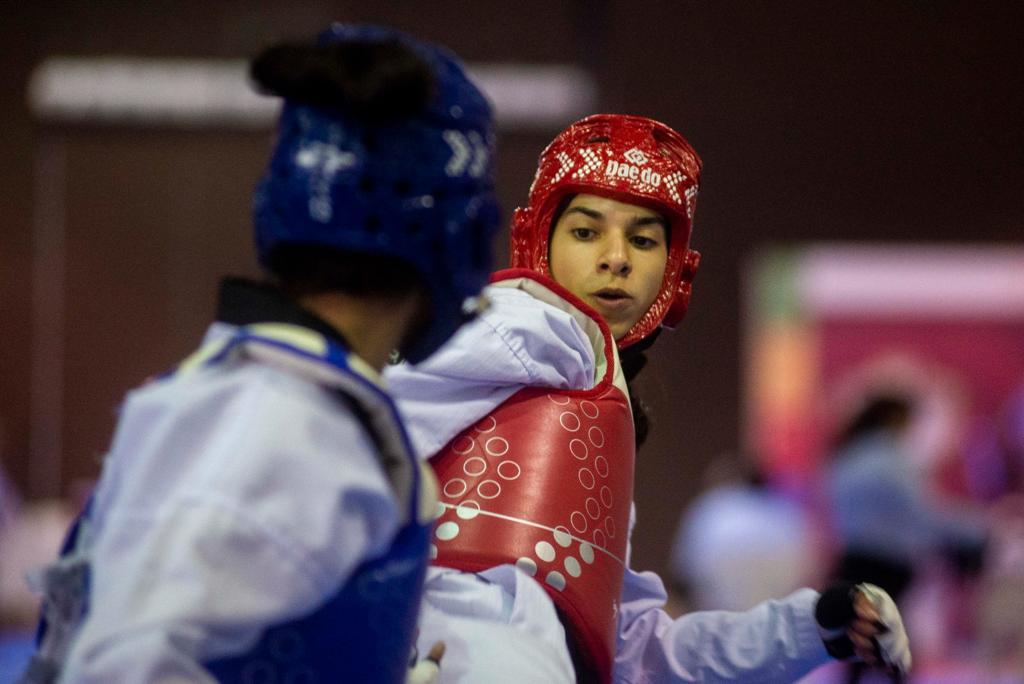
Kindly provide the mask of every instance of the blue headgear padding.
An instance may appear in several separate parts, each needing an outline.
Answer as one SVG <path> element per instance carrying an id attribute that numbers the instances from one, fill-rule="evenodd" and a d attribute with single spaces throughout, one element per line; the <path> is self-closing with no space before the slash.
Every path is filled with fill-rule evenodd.
<path id="1" fill-rule="evenodd" d="M 470 81 L 453 55 L 446 50 L 385 27 L 335 24 L 320 37 L 321 45 L 342 42 L 396 42 L 411 50 L 431 68 L 435 77 L 435 96 L 425 110 L 409 118 L 373 121 L 339 108 L 313 106 L 286 99 L 279 123 L 278 139 L 268 168 L 257 187 L 254 199 L 254 219 L 257 253 L 264 266 L 272 249 L 281 244 L 321 245 L 348 251 L 384 255 L 404 260 L 419 273 L 428 289 L 432 316 L 426 328 L 400 351 L 413 363 L 433 353 L 466 319 L 462 302 L 480 292 L 492 267 L 492 240 L 501 219 L 493 191 L 493 141 L 491 108 L 481 91 Z"/>

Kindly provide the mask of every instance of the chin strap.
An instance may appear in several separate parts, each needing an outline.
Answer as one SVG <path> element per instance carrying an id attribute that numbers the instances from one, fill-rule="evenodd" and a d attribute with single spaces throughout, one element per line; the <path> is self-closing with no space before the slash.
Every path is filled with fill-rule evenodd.
<path id="1" fill-rule="evenodd" d="M 815 617 L 821 637 L 829 654 L 838 660 L 858 660 L 853 643 L 847 634 L 857 616 L 855 610 L 855 602 L 859 594 L 870 602 L 878 616 L 875 633 L 870 637 L 874 645 L 875 655 L 882 664 L 901 677 L 910 670 L 912 660 L 907 635 L 898 609 L 888 593 L 875 585 L 864 583 L 853 585 L 846 583 L 838 583 L 828 588 L 820 597 L 815 609 Z"/>

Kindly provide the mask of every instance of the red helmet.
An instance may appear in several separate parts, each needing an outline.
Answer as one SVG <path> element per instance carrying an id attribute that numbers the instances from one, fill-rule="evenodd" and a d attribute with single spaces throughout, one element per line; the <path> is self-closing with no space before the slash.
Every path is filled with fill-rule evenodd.
<path id="1" fill-rule="evenodd" d="M 584 193 L 604 196 L 628 203 L 646 206 L 664 215 L 670 222 L 669 249 L 664 277 L 659 293 L 649 309 L 617 343 L 622 349 L 647 337 L 660 326 L 672 328 L 679 324 L 685 315 L 700 254 L 688 248 L 700 179 L 701 161 L 689 143 L 678 133 L 660 122 L 640 116 L 598 114 L 583 119 L 571 125 L 555 138 L 540 155 L 538 168 L 529 192 L 528 207 L 515 210 L 511 232 L 511 264 L 513 268 L 526 268 L 550 275 L 548 256 L 550 232 L 560 200 L 568 196 Z"/>

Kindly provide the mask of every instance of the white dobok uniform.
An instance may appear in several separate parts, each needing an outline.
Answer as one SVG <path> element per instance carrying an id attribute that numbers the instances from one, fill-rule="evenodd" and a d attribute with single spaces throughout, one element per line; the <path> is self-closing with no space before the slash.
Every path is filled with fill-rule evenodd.
<path id="1" fill-rule="evenodd" d="M 595 383 L 595 362 L 592 344 L 580 325 L 582 314 L 567 304 L 562 308 L 542 302 L 519 289 L 491 286 L 486 292 L 492 306 L 479 319 L 463 327 L 439 352 L 415 368 L 403 363 L 384 371 L 391 395 L 396 399 L 418 456 L 428 459 L 459 434 L 526 386 L 589 390 Z M 656 573 L 626 570 L 621 598 L 614 675 L 614 682 L 791 682 L 829 660 L 812 614 L 819 594 L 804 588 L 780 600 L 765 602 L 747 612 L 697 612 L 672 620 L 662 609 L 666 600 L 665 588 Z M 429 567 L 420 624 L 419 649 L 424 653 L 434 642 L 444 640 L 448 649 L 442 663 L 442 682 L 575 682 L 564 631 L 551 600 L 536 580 L 509 564 L 474 574 L 440 567 Z M 630 533 L 635 521 L 635 509 L 631 504 Z"/>

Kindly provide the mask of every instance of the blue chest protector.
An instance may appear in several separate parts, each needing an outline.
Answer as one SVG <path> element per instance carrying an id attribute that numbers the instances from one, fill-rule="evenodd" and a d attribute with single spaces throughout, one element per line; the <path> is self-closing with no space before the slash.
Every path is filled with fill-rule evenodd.
<path id="1" fill-rule="evenodd" d="M 244 654 L 206 663 L 205 667 L 221 682 L 403 682 L 406 675 L 425 568 L 427 537 L 424 527 L 408 526 L 399 533 L 387 556 L 362 564 L 344 587 L 309 616 L 269 628 L 256 645 Z"/>
<path id="2" fill-rule="evenodd" d="M 386 554 L 363 562 L 337 591 L 306 616 L 268 627 L 247 652 L 202 663 L 220 682 L 404 682 L 415 635 L 415 629 L 426 566 L 431 523 L 430 487 L 411 449 L 392 402 L 362 369 L 362 361 L 348 354 L 346 349 L 307 329 L 283 324 L 261 324 L 238 329 L 229 339 L 202 349 L 174 372 L 183 373 L 243 356 L 303 375 L 332 390 L 362 424 L 376 446 L 381 467 L 391 483 L 403 523 Z M 22 682 L 54 681 L 58 675 L 72 635 L 88 610 L 88 535 L 90 507 L 86 508 L 73 528 L 58 563 L 47 570 L 44 580 L 45 604 L 38 634 L 39 648 Z M 338 445 L 341 458 L 347 445 Z"/>

